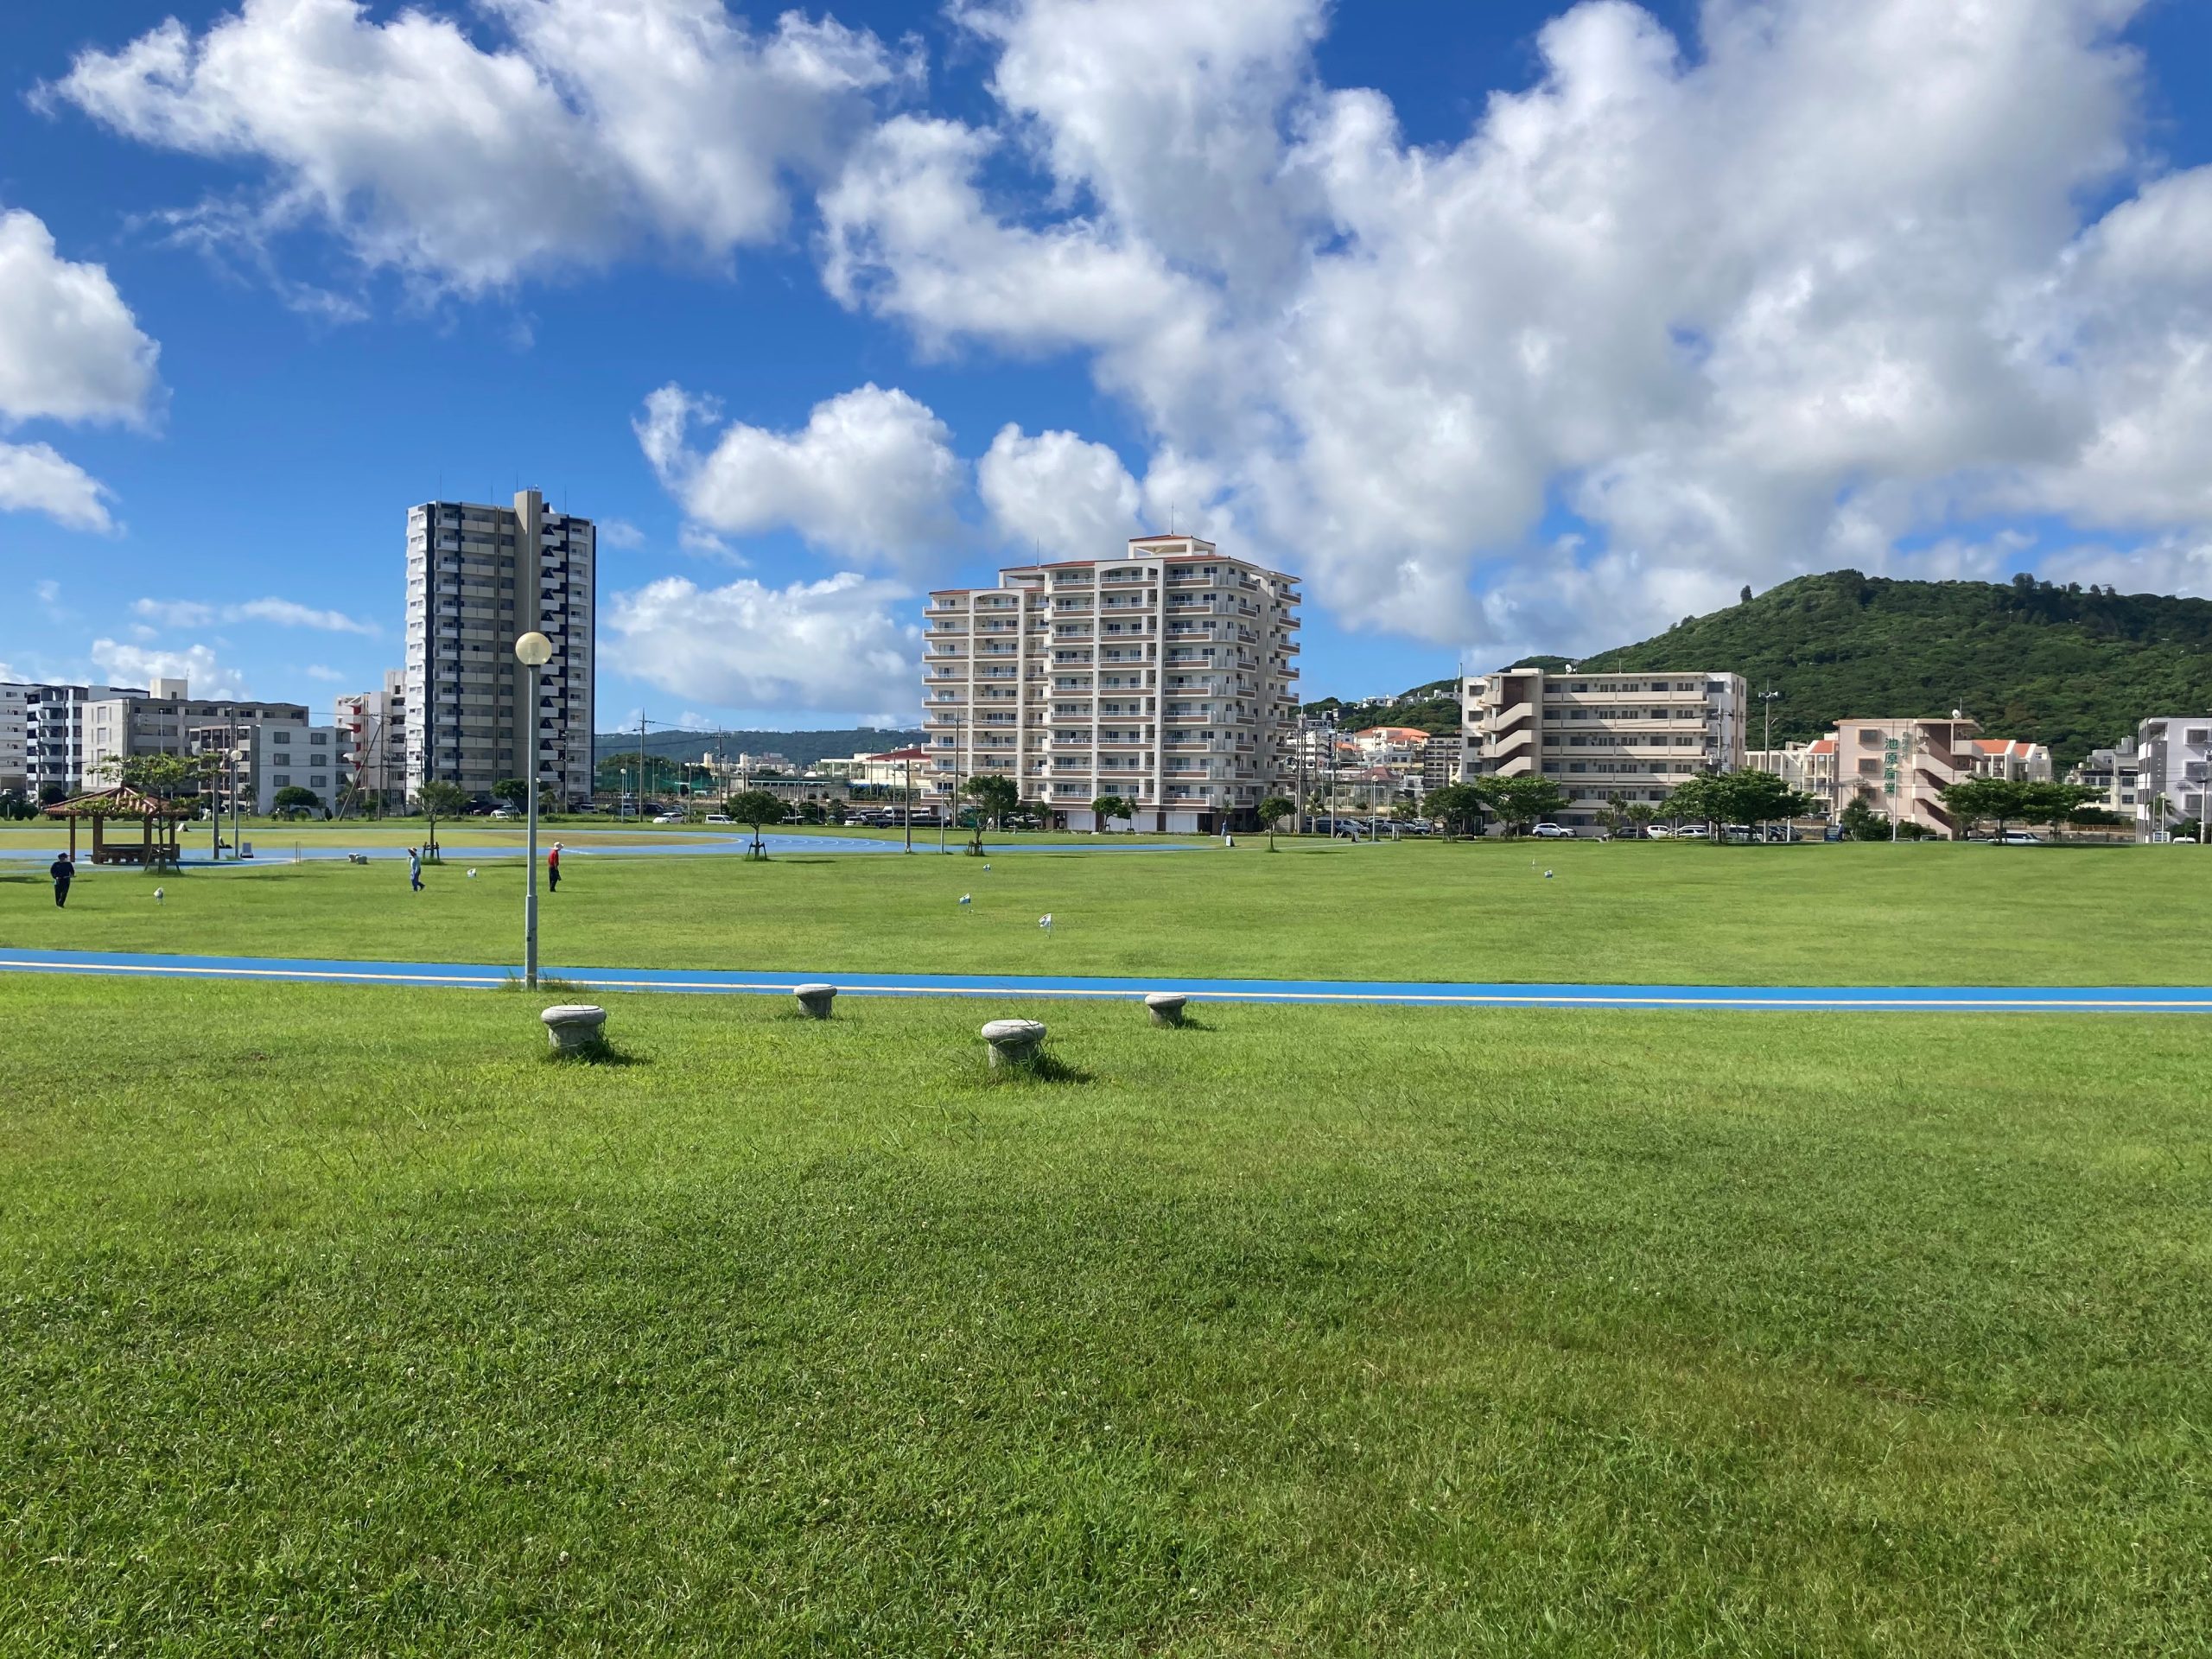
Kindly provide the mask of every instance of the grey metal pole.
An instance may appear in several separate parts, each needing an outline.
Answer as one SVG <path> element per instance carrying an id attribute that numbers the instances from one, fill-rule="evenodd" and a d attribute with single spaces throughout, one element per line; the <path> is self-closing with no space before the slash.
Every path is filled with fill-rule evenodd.
<path id="1" fill-rule="evenodd" d="M 529 753 L 527 812 L 526 879 L 524 916 L 524 976 L 526 988 L 536 989 L 538 979 L 537 881 L 538 777 L 539 664 L 529 664 Z"/>

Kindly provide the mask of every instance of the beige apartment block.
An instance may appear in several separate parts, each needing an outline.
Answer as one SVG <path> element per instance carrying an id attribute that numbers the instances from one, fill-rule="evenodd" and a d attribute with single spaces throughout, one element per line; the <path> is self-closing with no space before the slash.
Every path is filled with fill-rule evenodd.
<path id="1" fill-rule="evenodd" d="M 1967 748 L 1974 776 L 2019 782 L 2051 782 L 2055 775 L 2050 753 L 2046 746 L 2026 741 L 1976 737 Z"/>
<path id="2" fill-rule="evenodd" d="M 404 687 L 405 789 L 410 798 L 426 779 L 452 781 L 481 798 L 500 780 L 527 776 L 534 758 L 542 790 L 563 804 L 588 802 L 593 787 L 595 612 L 595 531 L 591 520 L 548 511 L 538 491 L 524 490 L 509 507 L 460 502 L 429 502 L 410 508 L 406 524 L 407 636 Z M 537 708 L 526 708 L 528 672 L 512 655 L 516 639 L 531 631 L 543 632 L 552 643 L 553 656 L 540 672 Z"/>
<path id="3" fill-rule="evenodd" d="M 1740 675 L 1705 671 L 1586 673 L 1519 667 L 1461 681 L 1463 774 L 1469 782 L 1490 776 L 1544 776 L 1564 790 L 1570 804 L 1557 820 L 1569 828 L 1596 828 L 1618 804 L 1662 803 L 1676 786 L 1702 771 L 1733 771 L 1744 766 L 1748 687 Z"/>
<path id="4" fill-rule="evenodd" d="M 1255 823 L 1258 801 L 1284 787 L 1295 719 L 1298 579 L 1218 552 L 1213 543 L 1180 535 L 1132 538 L 1118 559 L 1043 563 L 1001 570 L 997 588 L 933 592 L 926 612 L 924 695 L 930 796 L 949 802 L 969 776 L 999 773 L 1015 780 L 1022 800 L 1057 828 L 1092 829 L 1091 800 L 1115 794 L 1133 803 L 1136 829 L 1207 833 Z"/>
<path id="5" fill-rule="evenodd" d="M 1940 792 L 1951 784 L 1980 775 L 1986 757 L 1979 745 L 1980 726 L 1973 718 L 1955 715 L 1950 717 L 1843 721 L 1834 731 L 1835 774 L 1829 805 L 1837 815 L 1856 797 L 1874 811 L 1947 838 L 1957 838 L 1962 832 L 1953 814 L 1942 804 Z"/>

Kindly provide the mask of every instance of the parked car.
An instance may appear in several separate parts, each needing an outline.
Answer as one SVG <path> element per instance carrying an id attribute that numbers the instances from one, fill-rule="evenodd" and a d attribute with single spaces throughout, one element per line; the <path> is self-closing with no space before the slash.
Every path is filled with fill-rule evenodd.
<path id="1" fill-rule="evenodd" d="M 727 814 L 715 813 L 706 815 L 702 822 L 709 824 L 729 825 L 734 820 Z"/>
<path id="2" fill-rule="evenodd" d="M 681 815 L 674 812 L 664 812 L 655 816 L 652 821 L 657 824 L 677 824 L 683 821 Z"/>
<path id="3" fill-rule="evenodd" d="M 1534 824 L 1529 833 L 1535 838 L 1548 839 L 1574 839 L 1574 832 L 1571 830 L 1554 823 L 1543 822 Z"/>
<path id="4" fill-rule="evenodd" d="M 501 806 L 493 810 L 489 816 L 495 819 L 512 819 L 518 816 L 515 809 L 511 806 Z"/>
<path id="5" fill-rule="evenodd" d="M 2004 833 L 1992 837 L 1993 844 L 2037 846 L 2045 844 L 2041 838 L 2029 832 L 2014 830 Z"/>

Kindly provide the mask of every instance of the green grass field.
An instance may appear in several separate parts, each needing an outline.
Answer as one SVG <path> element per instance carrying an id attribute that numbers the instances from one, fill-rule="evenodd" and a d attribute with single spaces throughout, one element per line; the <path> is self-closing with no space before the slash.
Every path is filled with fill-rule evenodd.
<path id="1" fill-rule="evenodd" d="M 618 1065 L 552 1063 L 521 995 L 0 979 L 10 1131 L 0 1141 L 0 1652 L 143 1655 L 594 1653 L 2168 1655 L 2212 1646 L 2212 1295 L 2204 1220 L 2212 1190 L 2202 1027 L 2189 1020 L 1601 1014 L 1207 1006 L 1199 1029 L 1152 1032 L 1133 1005 L 1050 1007 L 1058 1077 L 987 1082 L 971 1004 L 865 1001 L 816 1026 L 765 1000 L 613 998 Z"/>
<path id="2" fill-rule="evenodd" d="M 572 848 L 563 890 L 543 907 L 543 959 L 578 967 L 658 966 L 825 972 L 925 971 L 1549 982 L 1833 984 L 2193 984 L 2205 982 L 2205 941 L 2212 937 L 2212 880 L 2194 880 L 2196 849 L 1844 845 L 1764 848 L 1662 843 L 1411 843 L 1361 848 L 1287 839 L 1272 856 L 1255 841 L 1182 853 L 1026 853 L 992 859 L 801 853 L 753 864 L 734 856 L 603 858 Z M 395 857 L 363 867 L 311 862 L 169 877 L 156 908 L 151 878 L 134 871 L 94 872 L 59 913 L 35 865 L 0 865 L 0 945 L 449 961 L 505 960 L 519 950 L 520 863 L 485 861 L 473 880 L 459 849 L 414 896 Z M 1034 925 L 1047 910 L 1057 918 L 1050 938 Z"/>

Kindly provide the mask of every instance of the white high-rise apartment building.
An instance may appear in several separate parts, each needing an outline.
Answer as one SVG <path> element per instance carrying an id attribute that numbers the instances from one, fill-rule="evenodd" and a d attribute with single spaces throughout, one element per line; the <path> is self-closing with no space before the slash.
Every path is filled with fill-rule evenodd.
<path id="1" fill-rule="evenodd" d="M 1298 579 L 1218 552 L 1214 544 L 1186 535 L 1134 537 L 1120 558 L 1035 564 L 1001 570 L 997 588 L 933 592 L 926 614 L 924 698 L 931 797 L 947 802 L 969 776 L 1000 772 L 1016 781 L 1022 800 L 1057 828 L 1094 829 L 1091 800 L 1111 794 L 1130 801 L 1136 829 L 1208 833 L 1255 823 L 1259 800 L 1285 787 L 1295 719 Z"/>
<path id="2" fill-rule="evenodd" d="M 1736 771 L 1745 765 L 1746 683 L 1739 675 L 1708 671 L 1587 673 L 1526 667 L 1464 679 L 1461 687 L 1464 776 L 1471 782 L 1485 776 L 1541 775 L 1558 784 L 1570 803 L 1556 821 L 1573 829 L 1595 827 L 1616 804 L 1662 803 L 1675 787 L 1702 771 Z"/>
<path id="3" fill-rule="evenodd" d="M 542 791 L 560 804 L 587 802 L 592 791 L 595 625 L 595 530 L 590 520 L 546 511 L 537 490 L 518 493 L 512 508 L 459 502 L 430 502 L 410 509 L 407 530 L 407 645 L 405 670 L 405 791 L 411 798 L 425 779 L 453 781 L 479 797 L 504 779 L 527 776 L 534 754 Z M 528 674 L 512 655 L 516 638 L 534 629 L 549 636 L 554 653 L 543 671 L 537 709 L 524 708 Z"/>

